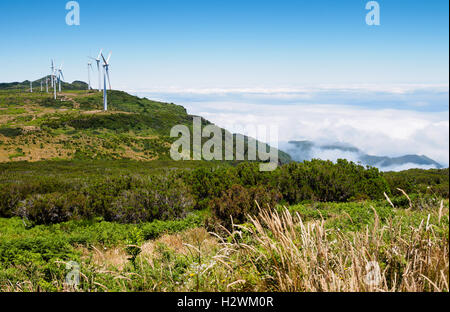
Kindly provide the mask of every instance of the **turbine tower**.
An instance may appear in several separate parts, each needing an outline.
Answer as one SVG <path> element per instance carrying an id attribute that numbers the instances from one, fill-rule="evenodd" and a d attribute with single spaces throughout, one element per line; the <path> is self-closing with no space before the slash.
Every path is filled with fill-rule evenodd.
<path id="1" fill-rule="evenodd" d="M 98 73 L 98 91 L 101 92 L 101 70 L 100 65 L 103 49 L 101 49 L 99 54 L 98 54 L 97 58 L 88 57 L 91 59 L 95 61 L 96 61 Z"/>
<path id="2" fill-rule="evenodd" d="M 48 79 L 49 81 L 48 75 L 45 79 L 46 85 L 46 93 L 48 93 Z"/>
<path id="3" fill-rule="evenodd" d="M 58 74 L 59 90 L 60 94 L 62 91 L 62 80 L 65 80 L 64 77 L 62 69 L 63 65 L 61 64 L 60 68 L 57 70 Z"/>
<path id="4" fill-rule="evenodd" d="M 111 51 L 107 59 L 106 60 L 101 52 L 101 54 L 104 64 L 103 63 L 104 73 L 104 92 L 103 96 L 104 100 L 104 110 L 106 111 L 108 110 L 107 93 L 107 88 L 106 81 L 108 78 L 109 88 L 111 91 L 111 87 L 109 73 L 109 65 L 110 65 L 109 61 L 111 57 L 112 53 Z"/>
<path id="5" fill-rule="evenodd" d="M 30 81 L 30 92 L 33 93 L 32 81 Z"/>
<path id="6" fill-rule="evenodd" d="M 57 70 L 55 67 L 53 74 L 52 72 L 53 81 L 53 85 L 54 99 L 56 100 L 57 98 L 56 83 L 57 85 L 56 80 L 56 76 Z"/>
<path id="7" fill-rule="evenodd" d="M 91 84 L 90 72 L 92 68 L 92 72 L 93 71 L 92 67 L 92 63 L 90 62 L 88 62 L 88 91 L 90 91 L 92 89 Z"/>
<path id="8" fill-rule="evenodd" d="M 54 85 L 54 77 L 53 77 L 55 69 L 54 64 L 54 62 L 52 58 L 51 60 L 51 86 L 53 89 Z"/>

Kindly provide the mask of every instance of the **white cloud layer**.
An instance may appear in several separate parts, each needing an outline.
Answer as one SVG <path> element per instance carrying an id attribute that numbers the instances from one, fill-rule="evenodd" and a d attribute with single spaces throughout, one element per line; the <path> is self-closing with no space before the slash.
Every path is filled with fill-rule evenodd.
<path id="1" fill-rule="evenodd" d="M 448 102 L 448 84 L 440 85 L 354 86 L 323 86 L 301 90 L 297 89 L 244 89 L 172 90 L 173 94 L 158 93 L 161 100 L 172 102 L 185 106 L 190 114 L 199 115 L 222 127 L 232 131 L 248 124 L 265 125 L 277 125 L 279 129 L 279 141 L 284 142 L 291 140 L 306 140 L 325 143 L 344 142 L 350 144 L 371 155 L 396 157 L 411 154 L 425 155 L 445 166 L 449 166 L 449 125 Z M 158 94 L 153 93 L 142 94 L 154 99 Z"/>
<path id="2" fill-rule="evenodd" d="M 425 155 L 446 166 L 449 162 L 449 129 L 448 112 L 440 113 L 429 113 L 399 110 L 376 110 L 334 105 L 316 105 L 312 106 L 302 105 L 297 106 L 287 105 L 265 106 L 236 103 L 214 103 L 214 109 L 221 112 L 210 112 L 207 107 L 200 107 L 200 103 L 190 106 L 190 112 L 203 117 L 233 132 L 233 124 L 244 125 L 248 123 L 269 125 L 276 124 L 279 128 L 279 141 L 300 140 L 308 140 L 318 142 L 345 142 L 357 147 L 368 154 L 388 156 L 401 156 L 407 154 Z"/>
<path id="3" fill-rule="evenodd" d="M 130 92 L 149 93 L 163 93 L 170 94 L 193 95 L 213 95 L 215 96 L 227 94 L 238 94 L 249 95 L 262 94 L 272 96 L 278 96 L 284 94 L 316 94 L 326 92 L 355 93 L 353 92 L 362 93 L 369 92 L 399 94 L 405 94 L 423 91 L 434 92 L 448 92 L 449 85 L 445 83 L 441 84 L 389 84 L 385 85 L 379 84 L 347 84 L 343 85 L 337 84 L 309 85 L 305 85 L 301 87 L 280 87 L 276 88 L 270 87 L 236 88 L 197 88 L 161 87 L 134 89 L 129 89 Z"/>

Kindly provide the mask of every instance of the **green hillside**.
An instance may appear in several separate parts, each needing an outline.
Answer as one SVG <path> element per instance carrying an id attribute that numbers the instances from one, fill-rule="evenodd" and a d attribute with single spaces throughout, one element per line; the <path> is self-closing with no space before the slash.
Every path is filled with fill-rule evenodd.
<path id="1" fill-rule="evenodd" d="M 261 171 L 257 162 L 191 161 L 172 161 L 168 151 L 174 139 L 168 136 L 173 125 L 185 125 L 192 130 L 193 117 L 181 106 L 136 97 L 120 91 L 108 91 L 110 111 L 102 112 L 102 93 L 77 89 L 66 90 L 55 101 L 50 94 L 12 89 L 0 89 L 0 291 L 29 292 L 84 291 L 88 292 L 217 291 L 279 292 L 340 291 L 448 291 L 449 169 L 381 172 L 376 168 L 365 167 L 346 160 L 290 162 L 288 154 L 280 152 L 280 160 L 288 163 L 271 172 Z M 364 282 L 368 260 L 379 264 L 382 283 L 377 288 Z M 76 265 L 81 276 L 77 283 L 69 283 L 67 277 Z M 202 118 L 203 126 L 211 124 Z"/>
<path id="2" fill-rule="evenodd" d="M 21 91 L 30 92 L 30 82 L 31 81 L 27 80 L 22 82 L 0 83 L 0 90 Z M 88 90 L 88 84 L 82 81 L 75 81 L 71 83 L 66 82 L 62 82 L 62 88 L 65 90 Z M 47 76 L 40 79 L 32 81 L 33 91 L 40 91 L 41 83 L 42 81 L 43 90 L 45 90 L 46 86 L 45 78 L 49 78 L 49 89 L 50 87 L 50 76 Z"/>
<path id="3" fill-rule="evenodd" d="M 83 90 L 83 83 L 76 83 L 63 87 L 64 92 L 58 95 L 56 100 L 49 94 L 39 91 L 32 93 L 23 91 L 17 86 L 25 87 L 27 82 L 19 84 L 0 84 L 0 162 L 17 161 L 35 161 L 59 159 L 69 160 L 74 159 L 95 159 L 99 160 L 128 159 L 147 161 L 159 159 L 166 160 L 170 158 L 170 146 L 177 138 L 170 138 L 170 131 L 174 125 L 187 125 L 192 130 L 193 116 L 189 115 L 184 107 L 170 103 L 163 103 L 133 96 L 121 91 L 108 91 L 109 107 L 111 111 L 103 112 L 102 92 Z M 290 156 L 283 152 L 279 152 L 280 163 L 287 163 L 291 161 Z M 203 127 L 212 123 L 206 120 L 202 120 Z M 244 157 L 248 156 L 248 147 L 246 143 Z M 204 143 L 210 138 L 203 138 Z"/>

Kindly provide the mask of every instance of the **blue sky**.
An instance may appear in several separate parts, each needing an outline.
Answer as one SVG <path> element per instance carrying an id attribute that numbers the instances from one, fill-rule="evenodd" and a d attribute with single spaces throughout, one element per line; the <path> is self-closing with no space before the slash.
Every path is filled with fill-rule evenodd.
<path id="1" fill-rule="evenodd" d="M 334 1 L 247 1 L 166 1 L 126 1 L 80 0 L 81 12 L 81 26 L 70 27 L 65 24 L 65 1 L 0 1 L 0 26 L 3 31 L 0 64 L 0 81 L 12 81 L 36 78 L 47 72 L 49 60 L 52 56 L 59 63 L 64 62 L 67 80 L 86 79 L 86 55 L 93 55 L 101 48 L 113 51 L 111 70 L 113 84 L 116 88 L 179 87 L 183 88 L 228 87 L 272 87 L 293 86 L 306 83 L 372 83 L 379 84 L 408 83 L 425 84 L 448 83 L 449 25 L 449 1 L 432 0 L 428 1 L 381 0 L 381 27 L 365 25 L 366 1 L 356 0 Z"/>

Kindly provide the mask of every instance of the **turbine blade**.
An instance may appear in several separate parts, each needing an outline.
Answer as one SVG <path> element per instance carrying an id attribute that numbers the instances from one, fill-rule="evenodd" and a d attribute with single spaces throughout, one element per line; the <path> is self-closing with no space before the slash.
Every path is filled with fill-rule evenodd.
<path id="1" fill-rule="evenodd" d="M 112 54 L 112 52 L 110 52 L 108 57 L 107 60 L 108 65 Z"/>
<path id="2" fill-rule="evenodd" d="M 106 72 L 108 80 L 109 86 L 110 91 L 112 89 L 111 86 L 110 78 L 109 73 L 109 69 L 110 68 L 106 67 Z"/>
<path id="3" fill-rule="evenodd" d="M 101 54 L 102 56 L 103 49 L 101 49 L 99 54 L 98 55 L 97 60 L 100 60 Z"/>
<path id="4" fill-rule="evenodd" d="M 107 62 L 103 54 L 101 54 L 101 56 L 105 65 L 107 65 Z"/>

